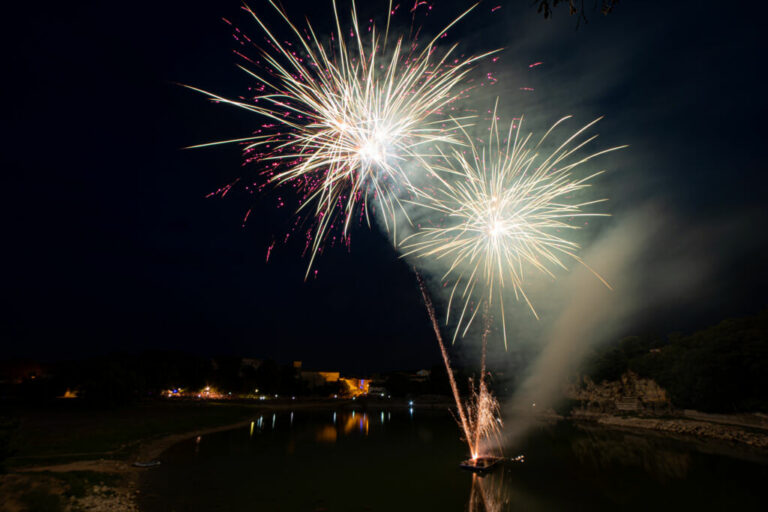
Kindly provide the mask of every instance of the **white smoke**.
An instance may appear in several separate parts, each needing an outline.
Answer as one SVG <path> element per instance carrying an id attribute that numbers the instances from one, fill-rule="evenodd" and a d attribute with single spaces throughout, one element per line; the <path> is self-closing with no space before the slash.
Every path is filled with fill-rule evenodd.
<path id="1" fill-rule="evenodd" d="M 744 219 L 727 219 L 718 224 L 693 226 L 677 218 L 667 209 L 655 203 L 641 208 L 635 213 L 620 219 L 585 251 L 584 258 L 605 277 L 614 289 L 605 288 L 586 268 L 577 268 L 557 286 L 557 305 L 541 328 L 542 349 L 527 370 L 518 389 L 504 408 L 506 421 L 505 436 L 507 443 L 514 443 L 536 422 L 534 412 L 555 406 L 563 396 L 563 391 L 570 378 L 578 372 L 586 356 L 595 348 L 615 340 L 629 329 L 640 328 L 637 320 L 667 311 L 691 311 L 706 298 L 708 284 L 718 272 L 725 270 L 745 253 L 746 246 L 738 247 L 738 241 L 743 239 Z M 729 251 L 717 250 L 729 241 Z"/>

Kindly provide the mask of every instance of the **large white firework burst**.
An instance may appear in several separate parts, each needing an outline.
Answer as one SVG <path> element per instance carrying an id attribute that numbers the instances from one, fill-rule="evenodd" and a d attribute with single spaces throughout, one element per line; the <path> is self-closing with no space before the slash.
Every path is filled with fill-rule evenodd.
<path id="1" fill-rule="evenodd" d="M 372 24 L 367 42 L 360 28 L 356 8 L 352 1 L 351 31 L 344 31 L 335 0 L 333 4 L 336 36 L 331 42 L 322 42 L 309 23 L 303 31 L 291 22 L 287 14 L 271 0 L 269 1 L 295 37 L 294 43 L 282 42 L 251 9 L 246 7 L 266 35 L 270 47 L 261 52 L 269 70 L 266 74 L 242 68 L 266 89 L 251 102 L 231 100 L 193 87 L 218 102 L 227 103 L 271 119 L 276 125 L 276 133 L 198 145 L 194 147 L 231 142 L 244 143 L 246 152 L 267 146 L 271 150 L 259 160 L 265 163 L 281 163 L 269 178 L 274 183 L 299 183 L 303 193 L 301 209 L 315 208 L 311 213 L 316 220 L 308 272 L 333 223 L 341 224 L 344 236 L 357 211 L 370 223 L 369 202 L 377 205 L 387 229 L 396 226 L 394 215 L 405 212 L 400 203 L 403 193 L 410 189 L 411 181 L 403 163 L 421 162 L 425 167 L 425 158 L 435 142 L 453 142 L 454 125 L 445 126 L 449 115 L 443 111 L 462 94 L 458 87 L 470 70 L 472 63 L 488 54 L 467 58 L 456 55 L 456 45 L 439 52 L 436 41 L 475 6 L 463 13 L 423 46 L 401 36 L 390 37 L 391 0 L 383 37 Z"/>

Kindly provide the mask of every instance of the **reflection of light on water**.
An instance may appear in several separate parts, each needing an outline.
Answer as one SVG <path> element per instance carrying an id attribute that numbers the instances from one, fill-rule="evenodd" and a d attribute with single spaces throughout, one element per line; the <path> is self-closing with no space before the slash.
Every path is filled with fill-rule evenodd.
<path id="1" fill-rule="evenodd" d="M 364 432 L 366 436 L 368 435 L 369 431 L 369 420 L 366 412 L 363 417 L 359 421 L 359 428 L 360 432 Z"/>
<path id="2" fill-rule="evenodd" d="M 252 421 L 250 423 L 250 431 L 249 436 L 251 437 L 253 436 L 255 423 L 256 422 Z"/>
<path id="3" fill-rule="evenodd" d="M 410 416 L 412 419 L 414 411 L 413 407 L 410 407 L 409 410 Z"/>
<path id="4" fill-rule="evenodd" d="M 325 425 L 317 432 L 316 439 L 318 442 L 335 443 L 337 439 L 337 432 L 336 428 L 330 425 Z"/>
<path id="5" fill-rule="evenodd" d="M 369 430 L 369 418 L 365 412 L 362 417 L 358 416 L 353 411 L 353 415 L 347 416 L 343 422 L 343 426 L 342 430 L 345 436 L 352 433 L 356 430 L 367 435 Z"/>
<path id="6" fill-rule="evenodd" d="M 335 443 L 341 435 L 355 435 L 362 434 L 366 436 L 370 435 L 371 423 L 376 421 L 366 412 L 357 415 L 357 411 L 342 411 L 340 418 L 338 412 L 334 411 L 332 414 L 332 424 L 327 424 L 315 432 L 316 441 L 327 443 Z M 264 417 L 260 416 L 257 420 L 250 422 L 249 429 L 249 436 L 253 437 L 255 433 L 264 431 Z M 381 426 L 391 419 L 391 412 L 381 410 L 378 415 Z M 276 431 L 276 425 L 277 413 L 272 413 L 271 429 Z M 295 419 L 295 412 L 291 411 L 289 415 L 289 423 L 291 429 Z"/>
<path id="7" fill-rule="evenodd" d="M 676 480 L 682 480 L 687 478 L 692 464 L 691 453 L 670 450 L 663 444 L 659 444 L 648 438 L 627 435 L 617 439 L 607 436 L 597 435 L 590 429 L 585 429 L 589 435 L 585 437 L 577 435 L 571 443 L 571 449 L 581 466 L 592 468 L 597 471 L 604 472 L 613 471 L 616 467 L 633 468 L 640 468 L 660 482 L 666 483 Z"/>
<path id="8" fill-rule="evenodd" d="M 501 471 L 495 471 L 481 477 L 474 473 L 472 475 L 472 486 L 467 510 L 470 512 L 501 512 L 508 509 L 511 502 L 511 492 L 510 488 L 504 481 L 505 471 Z"/>

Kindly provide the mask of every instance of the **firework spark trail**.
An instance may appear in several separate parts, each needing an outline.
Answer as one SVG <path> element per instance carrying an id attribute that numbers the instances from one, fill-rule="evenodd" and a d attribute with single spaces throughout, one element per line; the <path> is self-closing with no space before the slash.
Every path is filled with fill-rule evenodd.
<path id="1" fill-rule="evenodd" d="M 435 333 L 448 376 L 449 381 L 456 404 L 461 426 L 473 457 L 477 456 L 476 452 L 472 444 L 471 428 L 464 409 L 453 372 L 451 367 L 447 349 L 444 343 L 440 332 L 438 323 L 433 304 L 430 297 L 423 279 L 418 271 L 414 268 L 421 293 Z"/>
<path id="2" fill-rule="evenodd" d="M 477 459 L 481 454 L 481 448 L 486 441 L 494 441 L 501 452 L 501 425 L 499 404 L 486 385 L 484 375 L 486 371 L 485 361 L 486 357 L 485 350 L 487 335 L 490 330 L 490 319 L 486 324 L 486 331 L 483 337 L 483 351 L 481 367 L 481 374 L 478 389 L 474 389 L 472 381 L 470 380 L 470 396 L 466 405 L 462 403 L 448 353 L 442 337 L 433 304 L 420 273 L 414 268 L 418 284 L 439 345 L 458 413 L 459 421 L 463 431 L 473 459 Z"/>
<path id="3" fill-rule="evenodd" d="M 439 182 L 434 191 L 414 190 L 417 198 L 413 203 L 444 216 L 445 226 L 423 228 L 402 241 L 403 256 L 413 255 L 447 261 L 444 279 L 454 281 L 449 300 L 447 322 L 450 318 L 451 305 L 457 297 L 463 301 L 453 340 L 466 333 L 481 307 L 469 308 L 476 295 L 483 292 L 488 305 L 499 304 L 504 342 L 507 346 L 504 288 L 511 286 L 516 299 L 523 299 L 537 319 L 537 314 L 523 287 L 525 270 L 529 267 L 554 278 L 553 268 L 567 269 L 563 261 L 566 256 L 590 268 L 576 253 L 580 246 L 559 233 L 579 229 L 572 221 L 580 218 L 607 214 L 584 212 L 584 208 L 607 200 L 601 199 L 578 203 L 568 200 L 572 195 L 590 186 L 588 182 L 602 171 L 577 179 L 572 178 L 572 170 L 596 157 L 623 147 L 616 147 L 573 159 L 584 146 L 595 140 L 597 134 L 579 141 L 579 137 L 599 120 L 595 120 L 578 130 L 549 154 L 539 155 L 542 145 L 553 130 L 568 117 L 556 122 L 534 147 L 529 147 L 531 134 L 521 139 L 519 126 L 512 122 L 504 144 L 499 134 L 495 107 L 489 137 L 480 150 L 465 132 L 469 153 L 453 149 L 451 154 L 442 156 L 448 167 L 432 167 Z M 596 272 L 592 271 L 606 286 L 611 287 Z"/>
<path id="4" fill-rule="evenodd" d="M 481 445 L 481 439 L 483 434 L 497 433 L 495 428 L 498 415 L 494 414 L 499 405 L 493 406 L 493 398 L 486 386 L 486 372 L 487 340 L 490 330 L 490 317 L 488 303 L 486 302 L 484 306 L 483 317 L 484 325 L 481 340 L 481 366 L 477 394 L 478 400 L 475 401 L 474 408 L 474 413 L 476 418 L 474 428 L 475 439 L 474 444 L 478 453 Z"/>
<path id="5" fill-rule="evenodd" d="M 250 103 L 228 99 L 194 87 L 186 86 L 206 95 L 214 101 L 232 105 L 266 117 L 277 128 L 275 133 L 197 145 L 201 147 L 227 143 L 243 144 L 246 155 L 263 150 L 267 152 L 249 157 L 267 165 L 269 181 L 278 185 L 291 183 L 304 194 L 299 210 L 311 209 L 315 224 L 307 276 L 319 250 L 337 220 L 342 227 L 342 238 L 346 236 L 351 221 L 360 210 L 370 226 L 369 201 L 377 204 L 387 230 L 392 224 L 393 236 L 397 240 L 395 216 L 399 211 L 408 220 L 400 198 L 411 186 L 410 177 L 401 165 L 406 161 L 421 162 L 420 169 L 428 169 L 429 147 L 438 142 L 453 143 L 457 125 L 445 128 L 448 118 L 441 112 L 463 94 L 457 88 L 476 61 L 494 52 L 467 58 L 455 55 L 457 44 L 438 54 L 436 41 L 476 6 L 471 7 L 448 25 L 418 52 L 416 42 L 397 37 L 393 47 L 389 44 L 390 17 L 394 11 L 390 0 L 383 41 L 371 23 L 369 41 L 364 43 L 355 4 L 352 0 L 352 28 L 347 38 L 334 0 L 333 9 L 337 39 L 328 47 L 320 40 L 309 22 L 303 32 L 291 22 L 286 12 L 271 0 L 271 4 L 296 38 L 297 43 L 281 42 L 250 8 L 244 7 L 266 34 L 269 49 L 260 49 L 269 76 L 239 66 L 261 84 L 261 93 Z"/>
<path id="6" fill-rule="evenodd" d="M 501 431 L 502 423 L 500 417 L 500 407 L 498 401 L 493 395 L 484 381 L 476 389 L 472 386 L 467 407 L 471 417 L 470 426 L 474 435 L 473 452 L 473 457 L 490 454 L 492 450 L 502 453 L 501 442 Z"/>

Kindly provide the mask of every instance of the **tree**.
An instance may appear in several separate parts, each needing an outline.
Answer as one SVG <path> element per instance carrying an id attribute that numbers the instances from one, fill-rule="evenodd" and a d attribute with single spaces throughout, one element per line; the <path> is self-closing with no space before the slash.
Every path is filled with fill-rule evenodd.
<path id="1" fill-rule="evenodd" d="M 675 333 L 669 336 L 666 341 L 652 338 L 630 337 L 594 353 L 586 371 L 595 382 L 614 381 L 627 371 L 632 371 L 643 377 L 654 380 L 668 392 L 673 404 L 679 408 L 687 408 L 710 412 L 741 412 L 768 411 L 768 388 L 765 377 L 768 373 L 768 309 L 755 316 L 728 320 L 686 336 Z"/>
<path id="2" fill-rule="evenodd" d="M 534 4 L 538 5 L 538 12 L 543 14 L 544 18 L 547 19 L 551 17 L 553 13 L 553 9 L 559 5 L 568 4 L 570 15 L 578 15 L 579 22 L 583 21 L 587 24 L 586 10 L 584 0 L 534 0 Z M 595 0 L 594 9 L 597 9 L 598 1 L 600 2 L 600 11 L 604 16 L 610 14 L 614 6 L 619 3 L 619 0 Z"/>

